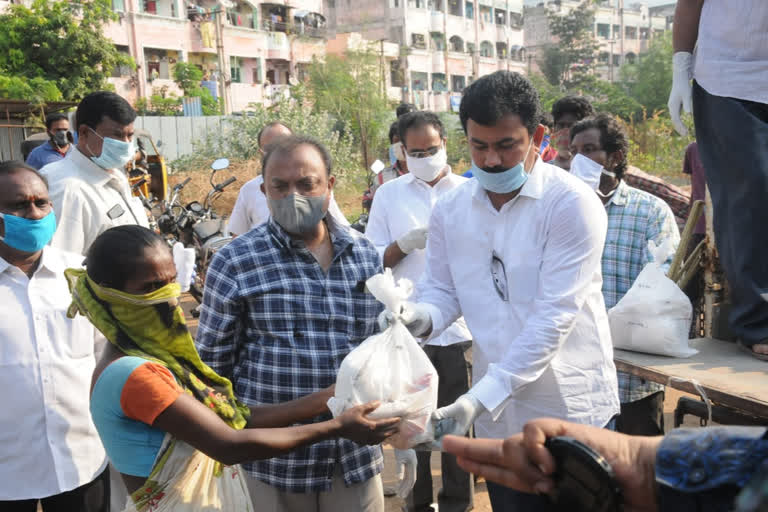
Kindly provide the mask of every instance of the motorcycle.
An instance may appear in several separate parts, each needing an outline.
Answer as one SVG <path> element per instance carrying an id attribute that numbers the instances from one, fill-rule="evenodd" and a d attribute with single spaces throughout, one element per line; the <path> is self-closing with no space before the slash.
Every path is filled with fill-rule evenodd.
<path id="1" fill-rule="evenodd" d="M 226 233 L 225 222 L 213 209 L 213 204 L 220 196 L 225 188 L 237 180 L 234 176 L 220 183 L 213 182 L 218 172 L 228 168 L 230 162 L 225 158 L 219 158 L 212 163 L 209 181 L 211 188 L 202 204 L 198 201 L 192 201 L 183 206 L 179 200 L 179 194 L 189 182 L 190 177 L 172 188 L 170 198 L 163 206 L 163 211 L 157 219 L 157 225 L 160 232 L 176 241 L 180 241 L 186 247 L 194 248 L 196 255 L 195 259 L 196 273 L 189 292 L 199 304 L 202 300 L 206 273 L 211 260 L 216 252 L 231 241 L 233 237 Z M 195 309 L 192 314 L 197 317 Z"/>

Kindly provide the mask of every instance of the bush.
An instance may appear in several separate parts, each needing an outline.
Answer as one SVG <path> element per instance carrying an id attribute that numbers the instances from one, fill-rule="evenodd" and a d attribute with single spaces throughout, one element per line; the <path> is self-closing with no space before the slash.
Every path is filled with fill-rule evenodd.
<path id="1" fill-rule="evenodd" d="M 242 117 L 231 118 L 222 131 L 194 143 L 194 152 L 171 163 L 175 171 L 180 171 L 197 169 L 207 165 L 213 159 L 224 156 L 234 161 L 260 160 L 261 156 L 258 150 L 257 135 L 265 124 L 272 121 L 279 121 L 290 127 L 295 133 L 314 137 L 321 141 L 329 150 L 333 159 L 334 174 L 344 186 L 364 187 L 367 173 L 360 165 L 361 157 L 353 142 L 351 132 L 347 130 L 340 131 L 336 129 L 338 121 L 327 114 L 313 112 L 309 106 L 299 104 L 290 100 L 284 100 L 269 108 L 256 104 Z"/>

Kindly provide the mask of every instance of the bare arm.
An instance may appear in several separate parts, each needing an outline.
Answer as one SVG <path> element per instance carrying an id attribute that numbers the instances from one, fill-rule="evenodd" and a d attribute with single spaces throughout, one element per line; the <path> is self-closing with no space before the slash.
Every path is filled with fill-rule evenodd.
<path id="1" fill-rule="evenodd" d="M 250 406 L 251 415 L 246 428 L 271 428 L 288 426 L 299 422 L 306 421 L 329 412 L 326 403 L 333 396 L 335 386 L 331 386 L 323 390 L 289 402 L 271 405 Z"/>
<path id="2" fill-rule="evenodd" d="M 383 256 L 383 266 L 386 268 L 393 268 L 401 261 L 407 256 L 400 248 L 396 241 L 390 244 L 386 249 Z"/>
<path id="3" fill-rule="evenodd" d="M 169 407 L 158 416 L 152 426 L 168 433 L 192 446 L 214 459 L 228 465 L 255 460 L 265 459 L 284 454 L 304 445 L 335 437 L 346 437 L 360 444 L 378 444 L 397 431 L 399 418 L 376 421 L 369 420 L 364 416 L 374 410 L 379 404 L 371 403 L 351 409 L 333 420 L 313 424 L 282 428 L 234 430 L 208 408 L 187 394 L 182 394 Z"/>
<path id="4" fill-rule="evenodd" d="M 678 0 L 675 11 L 673 30 L 673 42 L 674 52 L 687 52 L 692 53 L 698 38 L 698 32 L 699 22 L 704 0 Z"/>

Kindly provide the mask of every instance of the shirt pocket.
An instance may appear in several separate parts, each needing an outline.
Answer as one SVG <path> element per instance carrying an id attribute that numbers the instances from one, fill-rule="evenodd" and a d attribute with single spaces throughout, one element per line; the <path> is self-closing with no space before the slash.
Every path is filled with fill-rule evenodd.
<path id="1" fill-rule="evenodd" d="M 532 303 L 535 299 L 538 292 L 541 261 L 541 253 L 537 250 L 531 249 L 522 251 L 510 251 L 510 253 L 504 262 L 504 269 L 506 277 L 509 301 L 513 303 L 523 304 Z"/>

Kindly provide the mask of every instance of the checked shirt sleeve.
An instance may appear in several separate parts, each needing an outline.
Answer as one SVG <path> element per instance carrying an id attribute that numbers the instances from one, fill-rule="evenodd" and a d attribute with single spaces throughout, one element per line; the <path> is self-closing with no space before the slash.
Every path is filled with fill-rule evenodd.
<path id="1" fill-rule="evenodd" d="M 239 333 L 241 326 L 240 319 L 243 306 L 238 295 L 238 285 L 234 277 L 237 273 L 232 267 L 229 251 L 223 250 L 215 255 L 207 271 L 205 289 L 196 339 L 196 345 L 202 360 L 220 375 L 231 378 L 238 351 Z"/>
<path id="2" fill-rule="evenodd" d="M 657 200 L 651 207 L 651 215 L 649 215 L 650 220 L 647 226 L 646 240 L 653 240 L 658 248 L 665 240 L 669 239 L 673 240 L 673 246 L 676 251 L 680 241 L 680 232 L 673 213 L 670 207 L 661 200 Z M 662 270 L 668 270 L 674 256 L 672 253 L 662 266 Z M 649 262 L 651 258 L 647 246 L 645 249 L 645 260 L 644 264 Z"/>

